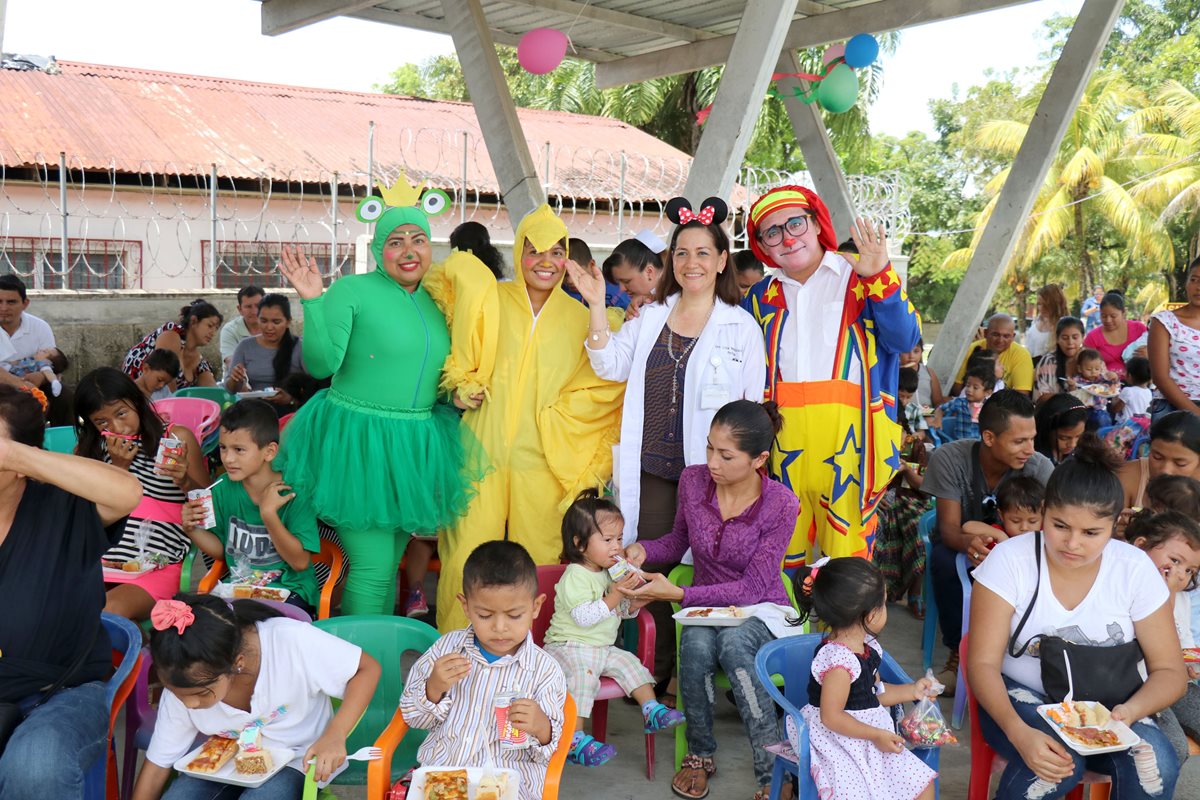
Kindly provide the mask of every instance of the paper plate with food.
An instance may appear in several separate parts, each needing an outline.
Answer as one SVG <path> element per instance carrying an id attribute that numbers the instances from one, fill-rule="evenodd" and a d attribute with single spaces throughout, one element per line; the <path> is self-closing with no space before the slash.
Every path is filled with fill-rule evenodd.
<path id="1" fill-rule="evenodd" d="M 240 392 L 236 395 L 239 400 L 252 399 L 268 399 L 273 397 L 279 392 L 276 388 L 268 387 L 260 390 Z"/>
<path id="2" fill-rule="evenodd" d="M 1038 706 L 1037 711 L 1052 727 L 1068 746 L 1083 755 L 1094 755 L 1125 750 L 1140 742 L 1140 738 L 1125 723 L 1111 718 L 1111 712 L 1101 703 L 1090 701 L 1076 701 Z"/>
<path id="3" fill-rule="evenodd" d="M 263 745 L 260 733 L 255 728 L 241 739 L 213 736 L 174 763 L 177 771 L 200 779 L 252 788 L 261 786 L 282 769 L 294 758 L 293 750 Z"/>
<path id="4" fill-rule="evenodd" d="M 213 589 L 212 594 L 223 599 L 230 600 L 241 599 L 270 600 L 280 602 L 285 602 L 291 594 L 291 590 L 281 587 L 268 587 L 245 583 L 233 583 L 221 582 Z"/>
<path id="5" fill-rule="evenodd" d="M 725 626 L 737 626 L 749 619 L 751 615 L 744 609 L 736 606 L 728 606 L 724 607 L 699 607 L 683 608 L 672 617 L 682 625 Z"/>
<path id="6" fill-rule="evenodd" d="M 1094 396 L 1105 398 L 1116 398 L 1119 394 L 1119 387 L 1109 384 L 1099 383 L 1083 385 L 1079 388 Z"/>
<path id="7" fill-rule="evenodd" d="M 516 770 L 503 768 L 485 767 L 420 767 L 414 771 L 407 797 L 411 800 L 519 800 L 520 776 Z"/>
<path id="8" fill-rule="evenodd" d="M 139 576 L 162 567 L 166 565 L 167 558 L 159 554 L 154 554 L 121 562 L 106 559 L 102 559 L 102 569 L 105 579 L 114 578 L 128 579 Z"/>
<path id="9" fill-rule="evenodd" d="M 1183 648 L 1182 652 L 1185 663 L 1192 664 L 1200 664 L 1200 647 L 1193 647 L 1191 648 Z"/>

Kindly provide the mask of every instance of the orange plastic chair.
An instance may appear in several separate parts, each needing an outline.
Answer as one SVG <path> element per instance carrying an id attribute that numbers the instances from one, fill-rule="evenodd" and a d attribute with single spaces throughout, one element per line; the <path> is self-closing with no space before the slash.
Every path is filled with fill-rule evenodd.
<path id="1" fill-rule="evenodd" d="M 393 755 L 409 729 L 398 708 L 391 721 L 375 742 L 375 746 L 382 750 L 382 758 L 367 763 L 367 800 L 385 800 L 389 790 Z M 548 765 L 542 796 L 543 800 L 558 800 L 562 773 L 570 750 L 572 737 L 568 734 L 575 728 L 577 714 L 574 698 L 567 692 L 563 710 L 563 726 L 559 744 Z"/>
<path id="2" fill-rule="evenodd" d="M 317 619 L 321 620 L 330 618 L 333 591 L 340 580 L 344 569 L 345 558 L 340 547 L 329 540 L 320 539 L 320 552 L 312 555 L 312 561 L 330 566 L 330 576 L 320 588 Z M 201 580 L 198 587 L 200 593 L 210 593 L 227 571 L 227 564 L 222 560 L 217 560 Z"/>
<path id="3" fill-rule="evenodd" d="M 564 573 L 566 565 L 538 566 L 538 592 L 546 596 L 539 615 L 533 622 L 532 632 L 535 643 L 542 647 L 554 608 L 556 585 Z M 592 725 L 592 735 L 601 741 L 605 740 L 607 730 L 608 700 L 626 697 L 624 691 L 615 680 L 601 676 L 599 691 L 593 704 Z M 638 627 L 637 655 L 644 666 L 653 673 L 655 653 L 655 627 L 653 617 L 644 607 L 635 619 Z M 653 781 L 655 756 L 655 734 L 645 734 L 646 779 Z"/>
<path id="4" fill-rule="evenodd" d="M 970 771 L 968 793 L 968 800 L 987 800 L 992 776 L 1002 772 L 1008 761 L 996 754 L 985 740 L 980 729 L 978 703 L 966 680 L 966 672 L 964 668 L 959 689 L 966 692 L 969 714 L 970 746 Z M 1085 772 L 1081 783 L 1068 793 L 1067 800 L 1083 800 L 1084 785 L 1090 786 L 1089 800 L 1108 800 L 1111 786 L 1109 776 L 1092 772 Z M 964 634 L 959 649 L 961 664 L 967 664 L 969 634 Z"/>

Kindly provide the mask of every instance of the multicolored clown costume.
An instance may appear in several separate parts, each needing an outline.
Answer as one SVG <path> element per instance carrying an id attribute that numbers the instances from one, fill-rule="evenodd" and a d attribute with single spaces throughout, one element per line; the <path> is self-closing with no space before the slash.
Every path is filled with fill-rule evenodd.
<path id="1" fill-rule="evenodd" d="M 370 273 L 339 278 L 320 297 L 304 300 L 303 358 L 308 372 L 317 378 L 332 377 L 332 386 L 309 399 L 287 426 L 276 465 L 297 493 L 310 497 L 318 517 L 335 527 L 351 564 L 341 608 L 345 614 L 392 613 L 395 604 L 396 574 L 411 533 L 433 533 L 453 523 L 468 505 L 472 480 L 484 471 L 478 455 L 465 448 L 457 412 L 449 402 L 449 390 L 469 395 L 487 388 L 494 362 L 498 305 L 495 281 L 487 267 L 470 253 L 455 252 L 444 263 L 433 265 L 413 291 L 402 286 L 384 269 L 383 249 L 389 235 L 401 225 L 415 225 L 428 237 L 431 229 L 427 215 L 449 207 L 445 193 L 435 189 L 424 194 L 401 178 L 395 186 L 359 203 L 359 220 L 376 223 L 371 248 L 378 267 Z M 440 287 L 442 308 L 426 286 Z"/>
<path id="2" fill-rule="evenodd" d="M 438 625 L 443 632 L 466 626 L 467 620 L 456 597 L 461 592 L 463 564 L 473 549 L 483 542 L 508 538 L 523 545 L 538 564 L 559 564 L 562 549 L 561 522 L 565 510 L 583 488 L 602 488 L 612 473 L 612 449 L 619 436 L 624 384 L 598 379 L 580 342 L 588 335 L 588 309 L 556 287 L 535 317 L 525 282 L 522 264 L 526 239 L 540 255 L 567 239 L 567 227 L 545 204 L 520 221 L 514 243 L 515 280 L 498 284 L 500 316 L 499 335 L 489 397 L 479 409 L 463 414 L 464 432 L 482 443 L 491 469 L 477 485 L 477 493 L 465 515 L 439 539 L 440 572 L 437 601 Z"/>
<path id="3" fill-rule="evenodd" d="M 759 238 L 759 224 L 774 211 L 791 208 L 810 215 L 820 227 L 817 242 L 824 251 L 822 264 L 829 263 L 844 276 L 845 292 L 829 313 L 790 318 L 782 280 L 769 275 L 753 287 L 742 302 L 763 328 L 767 353 L 767 399 L 777 402 L 785 422 L 770 459 L 772 475 L 796 492 L 802 509 L 783 566 L 789 569 L 815 560 L 815 555 L 871 557 L 876 524 L 875 509 L 900 465 L 901 428 L 896 421 L 896 394 L 900 354 L 913 348 L 921 335 L 918 317 L 890 263 L 878 274 L 865 279 L 855 272 L 846 256 L 836 252 L 836 238 L 827 207 L 813 191 L 797 186 L 782 186 L 767 193 L 751 207 L 748 234 L 751 249 L 763 264 L 779 269 Z M 833 368 L 827 379 L 797 381 L 780 357 L 784 348 L 820 348 L 827 359 L 829 346 L 833 346 Z M 801 338 L 789 323 L 804 326 Z"/>

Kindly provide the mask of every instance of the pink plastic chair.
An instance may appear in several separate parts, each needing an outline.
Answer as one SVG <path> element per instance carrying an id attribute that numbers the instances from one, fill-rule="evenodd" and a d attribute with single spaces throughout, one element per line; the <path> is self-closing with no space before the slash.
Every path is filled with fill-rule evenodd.
<path id="1" fill-rule="evenodd" d="M 190 397 L 170 397 L 152 403 L 154 409 L 167 424 L 176 424 L 188 428 L 201 443 L 218 430 L 221 410 L 217 403 L 209 399 Z"/>

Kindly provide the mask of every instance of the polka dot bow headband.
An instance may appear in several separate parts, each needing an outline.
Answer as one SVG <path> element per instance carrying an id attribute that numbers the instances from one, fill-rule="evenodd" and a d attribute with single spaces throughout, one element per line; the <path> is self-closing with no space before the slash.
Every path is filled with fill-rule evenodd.
<path id="1" fill-rule="evenodd" d="M 698 222 L 704 225 L 721 224 L 728 218 L 728 206 L 723 200 L 717 197 L 710 197 L 704 200 L 698 213 L 693 210 L 691 204 L 685 197 L 675 197 L 667 203 L 665 210 L 666 215 L 670 221 L 677 225 L 684 225 L 694 221 Z"/>

